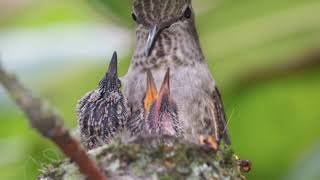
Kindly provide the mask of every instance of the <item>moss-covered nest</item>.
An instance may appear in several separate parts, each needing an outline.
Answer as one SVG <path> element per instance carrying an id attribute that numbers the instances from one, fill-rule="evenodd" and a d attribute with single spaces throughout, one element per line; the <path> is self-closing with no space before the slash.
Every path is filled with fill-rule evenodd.
<path id="1" fill-rule="evenodd" d="M 173 138 L 163 138 L 160 143 L 159 138 L 147 137 L 149 138 L 139 138 L 126 144 L 122 141 L 117 141 L 109 145 L 88 152 L 96 161 L 101 169 L 109 179 L 156 179 L 193 179 L 230 180 L 245 179 L 238 166 L 239 162 L 233 153 L 229 148 L 221 147 L 217 152 L 208 146 L 203 146 L 182 142 Z M 86 178 L 78 171 L 77 166 L 69 160 L 65 160 L 49 165 L 41 169 L 42 175 L 37 179 L 42 180 L 73 180 L 81 180 Z"/>

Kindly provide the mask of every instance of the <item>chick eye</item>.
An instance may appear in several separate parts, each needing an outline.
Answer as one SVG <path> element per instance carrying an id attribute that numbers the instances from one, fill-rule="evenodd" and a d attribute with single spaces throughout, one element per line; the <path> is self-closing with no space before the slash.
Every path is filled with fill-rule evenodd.
<path id="1" fill-rule="evenodd" d="M 137 21 L 137 17 L 134 12 L 133 14 L 132 12 L 132 19 L 135 21 Z"/>
<path id="2" fill-rule="evenodd" d="M 190 18 L 192 15 L 192 11 L 190 7 L 187 7 L 187 8 L 184 13 L 184 17 L 186 18 Z"/>

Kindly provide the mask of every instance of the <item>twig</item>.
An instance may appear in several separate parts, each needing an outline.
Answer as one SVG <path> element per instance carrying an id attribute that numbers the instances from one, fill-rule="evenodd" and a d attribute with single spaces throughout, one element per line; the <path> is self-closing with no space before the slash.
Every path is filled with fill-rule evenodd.
<path id="1" fill-rule="evenodd" d="M 237 90 L 251 86 L 261 83 L 269 82 L 273 80 L 278 79 L 282 77 L 287 77 L 290 75 L 298 74 L 315 68 L 319 68 L 320 66 L 320 49 L 315 49 L 307 52 L 299 56 L 295 57 L 289 62 L 285 64 L 276 65 L 269 67 L 263 67 L 254 71 L 251 71 L 244 75 L 239 77 L 231 87 L 231 89 L 237 89 Z"/>
<path id="2" fill-rule="evenodd" d="M 0 60 L 0 82 L 8 92 L 12 98 L 25 114 L 28 118 L 31 126 L 44 136 L 52 141 L 69 157 L 78 165 L 81 172 L 86 175 L 88 179 L 93 180 L 106 180 L 106 178 L 98 168 L 93 160 L 90 159 L 86 152 L 81 146 L 75 139 L 71 137 L 68 130 L 64 127 L 62 119 L 57 113 L 52 110 L 50 106 L 39 98 L 34 97 L 17 79 L 15 76 L 10 74 L 4 70 Z"/>

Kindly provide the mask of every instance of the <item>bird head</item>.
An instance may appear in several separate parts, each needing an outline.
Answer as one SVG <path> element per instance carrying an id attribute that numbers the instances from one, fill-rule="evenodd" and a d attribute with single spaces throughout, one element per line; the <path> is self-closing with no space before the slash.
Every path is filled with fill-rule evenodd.
<path id="1" fill-rule="evenodd" d="M 160 35 L 164 31 L 170 32 L 171 34 L 178 31 L 188 33 L 195 34 L 194 17 L 192 8 L 191 4 L 191 0 L 133 0 L 133 10 L 132 15 L 133 19 L 137 24 L 137 36 L 138 40 L 143 38 L 144 53 L 146 57 L 150 55 L 155 44 Z M 190 31 L 190 27 L 192 27 Z"/>
<path id="2" fill-rule="evenodd" d="M 177 106 L 170 94 L 170 83 L 169 85 L 170 77 L 170 72 L 168 68 L 165 76 L 158 94 L 150 99 L 152 101 L 146 101 L 152 95 L 147 95 L 152 94 L 150 88 L 147 88 L 147 94 L 145 99 L 145 109 L 148 113 L 146 118 L 148 131 L 153 134 L 157 134 L 166 135 L 176 136 L 180 133 L 179 128 L 178 111 Z M 151 90 L 154 86 L 155 88 L 154 83 L 149 82 L 151 83 Z M 153 78 L 148 78 L 149 80 L 153 80 Z M 150 73 L 149 77 L 152 74 Z"/>
<path id="3" fill-rule="evenodd" d="M 129 118 L 128 122 L 127 127 L 133 136 L 140 135 L 144 135 L 145 132 L 150 132 L 148 129 L 147 122 L 147 118 L 150 113 L 151 108 L 153 103 L 154 104 L 157 100 L 158 96 L 158 92 L 155 84 L 154 79 L 150 70 L 148 70 L 147 73 L 147 87 L 145 95 L 142 101 L 143 106 L 140 107 L 137 111 L 133 112 L 131 117 Z"/>
<path id="4" fill-rule="evenodd" d="M 114 52 L 109 65 L 108 70 L 103 78 L 100 82 L 99 84 L 99 88 L 102 92 L 106 93 L 107 92 L 116 92 L 120 89 L 121 85 L 121 83 L 118 77 L 117 70 L 117 54 L 118 53 Z"/>

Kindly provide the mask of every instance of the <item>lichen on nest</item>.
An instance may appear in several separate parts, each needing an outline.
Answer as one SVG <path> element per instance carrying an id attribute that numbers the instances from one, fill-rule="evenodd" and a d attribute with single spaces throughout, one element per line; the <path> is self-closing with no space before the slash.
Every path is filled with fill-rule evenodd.
<path id="1" fill-rule="evenodd" d="M 109 179 L 158 179 L 162 180 L 171 179 L 198 179 L 231 180 L 245 179 L 238 167 L 238 161 L 230 148 L 221 146 L 219 151 L 215 151 L 209 147 L 192 144 L 170 137 L 165 137 L 160 139 L 155 137 L 140 137 L 128 143 L 118 140 L 110 144 L 88 152 L 96 161 L 101 169 Z M 75 164 L 66 159 L 61 162 L 49 165 L 45 167 L 41 170 L 42 174 L 37 180 L 56 180 L 85 179 L 78 170 Z"/>

